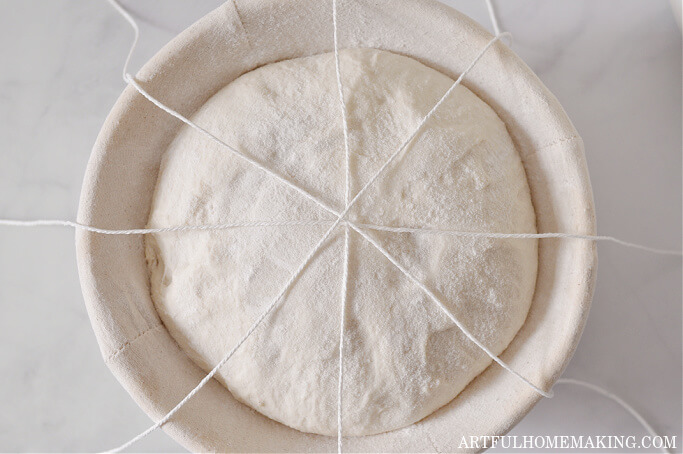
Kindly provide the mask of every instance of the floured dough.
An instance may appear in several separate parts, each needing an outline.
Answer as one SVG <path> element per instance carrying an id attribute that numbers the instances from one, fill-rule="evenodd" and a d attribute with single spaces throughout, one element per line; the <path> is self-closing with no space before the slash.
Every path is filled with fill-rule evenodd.
<path id="1" fill-rule="evenodd" d="M 345 349 L 343 428 L 345 435 L 367 435 L 393 430 L 416 422 L 449 402 L 492 362 L 445 317 L 438 307 L 373 246 L 352 230 Z M 535 232 L 535 218 L 523 166 L 504 125 L 491 108 L 470 91 L 460 85 L 409 147 L 352 208 L 350 219 L 359 224 L 431 228 L 483 232 Z M 232 348 L 268 306 L 331 225 L 317 225 L 237 228 L 232 230 L 167 233 L 147 236 L 146 245 L 153 300 L 162 320 L 184 351 L 203 369 L 209 371 Z M 217 378 L 241 401 L 269 417 L 298 430 L 328 435 L 336 434 L 339 325 L 345 230 L 337 228 L 277 308 L 223 367 Z M 342 212 L 344 208 L 345 162 L 341 118 L 332 53 L 267 65 L 244 75 L 214 95 L 192 118 L 196 123 Z M 425 283 L 476 337 L 497 354 L 503 351 L 523 324 L 533 295 L 537 265 L 537 241 L 478 239 L 423 233 L 367 232 L 414 275 Z M 185 126 L 168 149 L 162 163 L 148 227 L 254 222 L 334 221 L 334 217 L 303 196 Z M 454 81 L 410 58 L 372 49 L 343 50 L 341 57 L 350 128 L 352 196 L 356 194 L 406 139 Z"/>

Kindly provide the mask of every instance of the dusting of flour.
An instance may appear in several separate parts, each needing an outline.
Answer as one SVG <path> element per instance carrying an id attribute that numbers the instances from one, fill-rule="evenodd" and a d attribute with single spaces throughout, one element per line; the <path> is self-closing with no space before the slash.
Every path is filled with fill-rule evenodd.
<path id="1" fill-rule="evenodd" d="M 449 402 L 492 362 L 412 283 L 363 237 L 351 232 L 343 419 L 344 435 L 368 435 L 400 428 L 418 421 Z M 366 224 L 442 228 L 481 232 L 535 232 L 535 217 L 523 167 L 505 126 L 490 107 L 463 86 L 457 88 L 409 148 L 367 192 L 351 212 L 351 220 Z M 247 228 L 214 232 L 162 233 L 145 238 L 153 301 L 162 320 L 183 350 L 202 368 L 208 372 L 231 349 L 274 298 L 330 225 Z M 198 124 L 342 212 L 345 189 L 345 158 L 333 55 L 325 54 L 268 65 L 243 75 L 213 96 L 192 118 Z M 243 403 L 271 418 L 301 431 L 336 435 L 339 318 L 344 242 L 343 230 L 339 228 L 315 257 L 283 301 L 216 376 Z M 481 342 L 498 354 L 506 348 L 524 322 L 533 295 L 537 268 L 537 240 L 464 239 L 451 236 L 370 232 L 371 236 L 432 289 Z M 148 228 L 258 221 L 335 220 L 312 202 L 185 126 L 163 156 Z M 448 77 L 409 58 L 375 49 L 343 50 L 341 58 L 350 128 L 352 195 L 358 192 L 415 128 L 453 82 Z"/>

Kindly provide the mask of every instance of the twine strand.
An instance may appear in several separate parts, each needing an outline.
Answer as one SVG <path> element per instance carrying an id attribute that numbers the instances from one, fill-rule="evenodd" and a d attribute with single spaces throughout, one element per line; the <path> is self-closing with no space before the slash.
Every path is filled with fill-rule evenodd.
<path id="1" fill-rule="evenodd" d="M 99 228 L 71 221 L 61 220 L 22 220 L 0 219 L 0 226 L 28 228 L 39 227 L 67 227 L 99 234 L 110 235 L 139 235 L 199 231 L 216 231 L 242 228 L 308 226 L 324 226 L 335 222 L 335 220 L 302 220 L 280 221 L 263 221 L 206 225 L 191 225 L 160 228 L 112 229 Z M 479 239 L 573 239 L 598 242 L 610 242 L 625 247 L 660 255 L 681 257 L 683 254 L 681 250 L 655 248 L 640 244 L 626 241 L 610 236 L 573 234 L 569 233 L 513 233 L 475 232 L 446 229 L 432 228 L 400 227 L 363 223 L 352 223 L 358 228 L 398 234 L 416 234 L 447 235 L 466 238 Z M 343 221 L 344 225 L 350 225 L 349 221 Z"/>
<path id="2" fill-rule="evenodd" d="M 587 235 L 566 233 L 502 233 L 470 232 L 446 229 L 428 228 L 393 227 L 360 223 L 356 226 L 365 227 L 374 230 L 395 233 L 413 233 L 448 235 L 469 238 L 513 239 L 575 239 L 600 242 L 599 241 L 615 243 L 625 247 L 649 252 L 655 254 L 662 255 L 683 256 L 683 251 L 670 249 L 660 249 L 626 241 L 610 236 Z"/>
<path id="3" fill-rule="evenodd" d="M 346 311 L 348 296 L 349 263 L 350 255 L 350 234 L 348 224 L 344 224 L 344 251 L 341 290 L 339 329 L 338 373 L 337 418 L 337 450 L 339 454 L 343 453 L 343 399 L 344 377 L 344 349 L 345 333 Z M 334 52 L 336 80 L 340 104 L 340 110 L 342 122 L 345 157 L 345 195 L 344 202 L 347 209 L 349 205 L 351 186 L 350 155 L 348 113 L 344 95 L 344 87 L 341 69 L 338 18 L 338 0 L 332 0 Z"/>
<path id="4" fill-rule="evenodd" d="M 30 227 L 67 227 L 99 234 L 108 235 L 136 235 L 159 234 L 177 232 L 204 231 L 217 231 L 244 228 L 281 227 L 299 226 L 297 227 L 329 225 L 332 221 L 321 220 L 299 221 L 264 221 L 220 224 L 210 225 L 194 225 L 157 228 L 115 229 L 107 229 L 94 227 L 71 221 L 57 220 L 39 220 L 31 221 L 9 220 L 0 220 L 0 226 L 29 228 Z"/>
<path id="5" fill-rule="evenodd" d="M 139 25 L 129 12 L 116 0 L 107 0 L 118 13 L 129 23 L 132 28 L 134 32 L 134 39 L 132 44 L 130 48 L 123 66 L 122 75 L 124 81 L 126 80 L 128 69 L 139 40 L 140 32 Z"/>
<path id="6" fill-rule="evenodd" d="M 501 30 L 498 19 L 496 10 L 493 4 L 492 0 L 485 0 L 488 12 L 492 27 L 493 27 L 494 33 L 497 36 L 501 34 Z"/>
<path id="7" fill-rule="evenodd" d="M 617 403 L 635 418 L 638 422 L 648 433 L 652 438 L 662 438 L 641 414 L 633 407 L 620 397 L 613 393 L 599 386 L 582 380 L 567 378 L 562 378 L 556 381 L 556 385 L 572 385 L 585 388 L 597 393 Z M 662 445 L 661 451 L 667 454 L 671 453 L 671 451 Z"/>

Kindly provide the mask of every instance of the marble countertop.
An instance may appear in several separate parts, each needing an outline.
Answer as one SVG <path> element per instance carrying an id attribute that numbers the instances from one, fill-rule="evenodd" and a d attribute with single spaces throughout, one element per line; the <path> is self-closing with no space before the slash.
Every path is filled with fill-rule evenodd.
<path id="1" fill-rule="evenodd" d="M 584 139 L 595 195 L 600 233 L 658 247 L 681 248 L 681 148 L 681 35 L 667 0 L 498 0 L 502 27 L 514 34 L 513 48 L 560 99 Z M 133 34 L 126 23 L 102 0 L 0 0 L 0 218 L 33 219 L 40 218 L 75 219 L 83 174 L 92 145 L 108 111 L 124 86 L 119 74 Z M 53 228 L 35 230 L 0 229 L 0 451 L 98 451 L 118 445 L 151 424 L 105 367 L 89 323 L 79 287 L 72 230 Z M 592 381 L 622 396 L 644 414 L 662 434 L 677 436 L 680 449 L 682 420 L 681 261 L 601 243 L 598 284 L 591 314 L 580 346 L 564 376 Z M 579 388 L 557 386 L 555 399 L 542 401 L 511 433 L 517 435 L 574 435 L 645 434 L 633 418 L 612 402 Z M 218 0 L 124 0 L 142 20 L 140 45 L 132 64 L 136 69 L 174 35 L 222 2 Z M 136 451 L 182 452 L 181 448 L 159 430 L 135 447 Z M 483 0 L 447 0 L 488 27 L 489 22 Z"/>

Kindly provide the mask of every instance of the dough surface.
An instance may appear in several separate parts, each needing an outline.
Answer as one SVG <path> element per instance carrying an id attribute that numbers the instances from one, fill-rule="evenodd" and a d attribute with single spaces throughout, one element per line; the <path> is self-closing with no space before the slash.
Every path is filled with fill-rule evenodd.
<path id="1" fill-rule="evenodd" d="M 366 240 L 351 230 L 344 370 L 343 434 L 354 436 L 386 432 L 417 422 L 449 402 L 492 361 L 459 331 L 427 296 Z M 466 88 L 459 85 L 414 141 L 352 208 L 350 219 L 361 224 L 487 232 L 536 233 L 535 216 L 523 167 L 505 126 L 492 109 Z M 245 228 L 228 230 L 168 233 L 146 236 L 146 250 L 153 299 L 161 319 L 184 351 L 207 372 L 233 347 L 267 307 L 332 224 Z M 280 304 L 216 376 L 236 398 L 266 416 L 301 431 L 336 435 L 339 328 L 345 230 L 337 228 Z M 271 64 L 245 74 L 215 94 L 192 118 L 197 124 L 313 194 L 338 211 L 344 211 L 345 161 L 341 118 L 332 53 Z M 537 240 L 474 239 L 424 233 L 395 233 L 367 230 L 389 253 L 429 287 L 473 334 L 498 355 L 505 349 L 524 322 L 534 293 L 537 267 Z M 185 126 L 164 154 L 148 224 L 149 228 L 248 222 L 334 221 L 333 217 L 306 198 Z M 350 129 L 351 193 L 355 195 L 411 133 L 453 82 L 450 78 L 407 57 L 371 49 L 349 49 L 341 54 Z"/>

